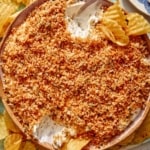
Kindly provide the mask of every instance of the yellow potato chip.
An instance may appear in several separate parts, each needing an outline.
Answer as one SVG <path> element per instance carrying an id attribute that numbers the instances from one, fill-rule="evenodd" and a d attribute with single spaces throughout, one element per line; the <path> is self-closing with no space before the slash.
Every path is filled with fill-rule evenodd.
<path id="1" fill-rule="evenodd" d="M 99 25 L 99 29 L 103 31 L 103 32 L 106 36 L 108 39 L 117 44 L 121 46 L 124 46 L 128 44 L 129 42 L 129 38 L 126 34 L 125 32 L 119 24 L 115 21 L 110 19 L 104 18 L 102 21 L 102 25 Z"/>
<path id="2" fill-rule="evenodd" d="M 0 15 L 1 13 L 0 18 L 0 37 L 2 37 L 8 25 L 8 20 L 10 19 L 8 19 L 11 14 L 12 14 L 17 10 L 18 6 L 14 3 L 13 4 L 10 0 L 10 4 L 9 1 L 3 1 L 1 2 L 0 3 Z"/>
<path id="3" fill-rule="evenodd" d="M 118 3 L 115 3 L 115 4 L 109 7 L 104 13 L 103 17 L 109 19 L 113 20 L 117 22 L 119 22 L 117 23 L 123 27 L 126 27 L 127 26 L 126 17 L 126 16 L 124 12 L 121 7 L 120 7 Z"/>
<path id="4" fill-rule="evenodd" d="M 113 41 L 111 42 L 115 41 L 115 37 L 113 33 L 112 33 L 110 29 L 109 29 L 105 26 L 104 25 L 100 25 L 98 28 L 98 30 L 101 30 L 109 40 Z"/>
<path id="5" fill-rule="evenodd" d="M 25 5 L 28 5 L 35 1 L 36 0 L 13 0 L 17 3 L 20 4 L 21 3 Z"/>
<path id="6" fill-rule="evenodd" d="M 0 3 L 4 3 L 9 4 L 13 2 L 10 0 L 0 0 Z"/>
<path id="7" fill-rule="evenodd" d="M 9 137 L 8 135 L 4 141 L 4 149 L 7 150 L 19 150 L 22 140 L 22 135 L 18 134 L 10 134 Z"/>
<path id="8" fill-rule="evenodd" d="M 62 150 L 80 150 L 87 145 L 90 141 L 91 140 L 81 139 L 73 139 L 69 140 L 63 147 Z"/>
<path id="9" fill-rule="evenodd" d="M 24 1 L 26 0 L 15 0 L 13 1 L 19 4 L 20 3 L 24 4 Z"/>
<path id="10" fill-rule="evenodd" d="M 9 22 L 11 22 L 19 15 L 22 10 L 18 11 L 15 13 L 9 16 Z"/>
<path id="11" fill-rule="evenodd" d="M 20 145 L 19 150 L 22 150 L 25 145 L 26 141 L 24 140 L 23 140 Z"/>
<path id="12" fill-rule="evenodd" d="M 142 15 L 135 13 L 131 13 L 127 15 L 128 24 L 127 33 L 129 35 L 140 35 L 150 33 L 150 23 L 148 23 L 148 22 Z"/>
<path id="13" fill-rule="evenodd" d="M 36 0 L 28 0 L 27 4 L 29 5 L 30 4 L 34 2 Z"/>
<path id="14" fill-rule="evenodd" d="M 7 135 L 8 137 L 8 133 L 9 134 L 4 120 L 4 117 L 1 113 L 0 115 L 0 140 L 4 139 Z"/>
<path id="15" fill-rule="evenodd" d="M 29 141 L 26 141 L 23 147 L 21 147 L 21 150 L 36 150 L 36 148 L 34 144 Z"/>
<path id="16" fill-rule="evenodd" d="M 14 123 L 7 112 L 5 112 L 4 115 L 4 119 L 8 130 L 16 133 L 20 133 L 21 132 L 18 128 Z"/>

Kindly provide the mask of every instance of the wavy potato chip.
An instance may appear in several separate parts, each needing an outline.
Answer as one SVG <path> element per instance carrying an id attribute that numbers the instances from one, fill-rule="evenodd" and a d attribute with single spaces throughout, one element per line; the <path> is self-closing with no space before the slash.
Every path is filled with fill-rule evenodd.
<path id="1" fill-rule="evenodd" d="M 27 2 L 28 5 L 34 2 L 36 0 L 28 0 L 28 4 Z"/>
<path id="2" fill-rule="evenodd" d="M 119 22 L 117 23 L 123 27 L 127 27 L 126 16 L 124 12 L 121 7 L 120 7 L 118 3 L 115 3 L 115 4 L 109 7 L 104 13 L 103 17 L 109 19 L 113 20 L 117 22 Z"/>
<path id="3" fill-rule="evenodd" d="M 114 41 L 115 37 L 113 33 L 112 33 L 110 29 L 109 29 L 105 26 L 103 25 L 101 25 L 97 28 L 102 31 L 109 40 Z"/>
<path id="4" fill-rule="evenodd" d="M 8 132 L 4 119 L 4 117 L 1 113 L 0 115 L 0 140 L 4 139 L 7 135 L 8 137 L 9 132 Z"/>
<path id="5" fill-rule="evenodd" d="M 102 26 L 100 25 L 99 27 L 104 33 L 107 37 L 108 39 L 117 44 L 121 46 L 124 46 L 128 44 L 129 42 L 129 38 L 126 34 L 124 30 L 122 29 L 121 25 L 120 25 L 115 21 L 110 19 L 104 18 L 102 21 Z"/>
<path id="6" fill-rule="evenodd" d="M 137 13 L 131 13 L 127 15 L 128 24 L 127 33 L 129 35 L 140 35 L 150 33 L 150 23 L 141 15 Z"/>
<path id="7" fill-rule="evenodd" d="M 91 140 L 81 139 L 70 139 L 63 147 L 61 150 L 82 150 L 82 148 L 86 146 L 90 141 Z"/>
<path id="8" fill-rule="evenodd" d="M 4 117 L 5 123 L 7 127 L 8 130 L 16 133 L 20 133 L 21 132 L 18 128 L 14 123 L 12 119 L 11 119 L 9 115 L 5 110 Z"/>
<path id="9" fill-rule="evenodd" d="M 7 150 L 19 150 L 22 140 L 22 135 L 18 134 L 14 134 L 16 133 L 12 134 L 9 134 L 11 135 L 7 136 L 4 142 L 4 149 Z"/>
<path id="10" fill-rule="evenodd" d="M 35 1 L 36 0 L 13 0 L 17 3 L 20 4 L 21 3 L 25 5 L 28 5 Z"/>
<path id="11" fill-rule="evenodd" d="M 9 16 L 15 12 L 17 10 L 18 6 L 19 5 L 17 5 L 11 1 L 6 1 L 2 0 L 4 1 L 0 1 L 0 15 L 1 13 L 0 18 L 0 37 L 2 37 L 5 31 L 8 26 L 9 22 L 10 24 L 9 20 Z"/>
<path id="12" fill-rule="evenodd" d="M 5 4 L 9 3 L 8 4 L 12 3 L 12 0 L 0 0 L 0 3 L 7 3 Z"/>
<path id="13" fill-rule="evenodd" d="M 14 0 L 14 2 L 19 3 L 17 4 L 22 3 L 24 4 L 24 1 L 27 1 L 25 0 Z"/>

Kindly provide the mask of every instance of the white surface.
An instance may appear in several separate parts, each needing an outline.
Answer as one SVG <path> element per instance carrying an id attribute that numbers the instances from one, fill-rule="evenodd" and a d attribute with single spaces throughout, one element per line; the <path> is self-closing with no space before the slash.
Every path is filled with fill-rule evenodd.
<path id="1" fill-rule="evenodd" d="M 134 6 L 142 12 L 147 15 L 150 16 L 150 12 L 149 14 L 142 3 L 141 3 L 137 0 L 129 0 L 130 2 L 130 4 L 131 2 L 133 6 Z"/>
<path id="2" fill-rule="evenodd" d="M 121 3 L 124 8 L 127 12 L 137 12 L 141 14 L 150 22 L 150 16 L 148 16 L 143 13 L 140 12 L 142 11 L 140 11 L 129 2 L 129 0 L 120 0 Z M 136 0 L 131 0 L 134 1 Z M 150 150 L 150 148 L 148 149 Z"/>

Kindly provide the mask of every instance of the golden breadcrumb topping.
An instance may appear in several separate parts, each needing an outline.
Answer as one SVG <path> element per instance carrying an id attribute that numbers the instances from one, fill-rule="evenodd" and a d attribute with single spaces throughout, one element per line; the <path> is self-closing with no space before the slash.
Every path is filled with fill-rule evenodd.
<path id="1" fill-rule="evenodd" d="M 30 13 L 25 22 L 18 27 L 13 29 L 5 45 L 5 49 L 2 55 L 2 63 L 4 90 L 7 97 L 7 102 L 15 115 L 24 128 L 27 134 L 32 134 L 33 125 L 39 121 L 44 116 L 48 114 L 55 121 L 68 127 L 73 127 L 77 129 L 77 136 L 92 139 L 90 143 L 101 145 L 110 141 L 116 136 L 123 132 L 131 122 L 134 114 L 139 110 L 144 108 L 150 89 L 150 66 L 144 64 L 142 60 L 147 58 L 149 54 L 146 44 L 142 36 L 134 37 L 130 37 L 130 42 L 127 46 L 121 47 L 114 44 L 103 37 L 96 40 L 88 37 L 84 39 L 80 38 L 73 38 L 67 30 L 67 24 L 65 17 L 66 1 L 62 0 L 57 0 L 53 1 L 47 1 Z"/>

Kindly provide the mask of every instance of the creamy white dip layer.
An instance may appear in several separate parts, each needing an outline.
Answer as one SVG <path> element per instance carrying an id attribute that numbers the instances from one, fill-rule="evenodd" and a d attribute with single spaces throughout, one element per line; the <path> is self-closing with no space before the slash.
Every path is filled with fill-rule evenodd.
<path id="1" fill-rule="evenodd" d="M 39 124 L 35 125 L 33 130 L 33 134 L 35 138 L 39 140 L 39 142 L 44 143 L 48 143 L 52 145 L 53 147 L 57 149 L 57 148 L 61 147 L 63 143 L 67 140 L 68 137 L 71 137 L 76 135 L 76 133 L 75 129 L 68 128 L 55 123 L 50 117 L 46 116 L 44 117 L 43 117 Z"/>
<path id="2" fill-rule="evenodd" d="M 101 20 L 103 12 L 97 4 L 98 3 L 94 3 L 92 4 L 83 11 L 83 12 L 76 16 L 76 12 L 83 6 L 84 2 L 81 2 L 74 4 L 68 7 L 66 11 L 66 20 L 68 23 L 68 30 L 72 35 L 74 37 L 86 38 L 91 33 L 92 25 L 96 24 L 97 22 Z"/>

